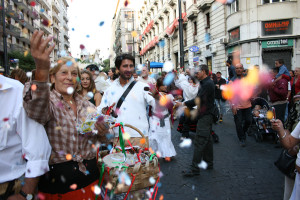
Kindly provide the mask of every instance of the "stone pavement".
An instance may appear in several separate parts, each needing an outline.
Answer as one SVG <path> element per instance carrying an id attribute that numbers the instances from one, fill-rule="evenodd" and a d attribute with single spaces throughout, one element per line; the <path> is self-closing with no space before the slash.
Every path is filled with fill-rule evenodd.
<path id="1" fill-rule="evenodd" d="M 213 125 L 213 128 L 220 138 L 220 143 L 214 144 L 214 170 L 201 170 L 201 175 L 199 176 L 188 178 L 182 176 L 181 171 L 190 165 L 192 159 L 193 147 L 183 148 L 179 148 L 180 138 L 180 134 L 176 130 L 178 120 L 174 123 L 174 127 L 172 131 L 172 140 L 177 152 L 177 156 L 169 163 L 162 160 L 160 161 L 163 174 L 161 181 L 161 186 L 158 191 L 157 200 L 162 194 L 165 200 L 177 199 L 192 200 L 279 200 L 283 199 L 284 177 L 273 164 L 280 153 L 281 149 L 275 147 L 270 138 L 266 138 L 265 142 L 257 143 L 253 137 L 247 137 L 247 147 L 241 148 L 236 133 L 232 113 L 226 115 L 222 124 Z"/>

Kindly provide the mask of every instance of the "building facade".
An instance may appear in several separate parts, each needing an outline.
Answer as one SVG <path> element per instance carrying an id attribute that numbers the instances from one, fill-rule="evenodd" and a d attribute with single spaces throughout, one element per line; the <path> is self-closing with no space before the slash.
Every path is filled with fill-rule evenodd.
<path id="1" fill-rule="evenodd" d="M 59 58 L 61 52 L 66 52 L 66 55 L 68 55 L 69 49 L 68 25 L 67 27 L 68 20 L 67 13 L 68 4 L 66 0 L 40 0 L 36 1 L 22 0 L 5 0 L 4 4 L 5 18 L 5 23 L 7 38 L 7 45 L 6 47 L 8 52 L 13 51 L 17 51 L 24 52 L 30 50 L 30 39 L 35 29 L 39 29 L 44 31 L 46 36 L 53 35 L 53 41 L 56 45 L 54 50 L 51 55 L 51 61 L 53 62 Z M 3 20 L 1 15 L 1 24 L 0 31 L 1 39 L 0 46 L 1 66 L 3 66 L 3 53 L 4 49 L 2 35 L 3 37 Z M 34 1 L 35 5 L 31 3 Z"/>
<path id="2" fill-rule="evenodd" d="M 183 33 L 184 55 L 184 64 L 185 68 L 195 66 L 201 64 L 207 64 L 212 72 L 221 71 L 226 72 L 225 62 L 226 58 L 225 51 L 225 45 L 219 42 L 225 38 L 226 6 L 213 0 L 187 0 L 182 3 Z M 144 64 L 150 61 L 161 62 L 172 61 L 176 67 L 180 65 L 180 55 L 178 21 L 179 16 L 178 1 L 176 0 L 146 0 L 139 12 L 140 25 L 142 32 L 141 38 L 140 53 L 141 59 Z"/>
<path id="3" fill-rule="evenodd" d="M 138 53 L 138 43 L 139 45 L 138 37 L 139 31 L 137 28 L 136 13 L 134 9 L 132 8 L 126 7 L 122 7 L 118 12 L 116 17 L 113 21 L 114 32 L 113 34 L 112 41 L 113 47 L 111 48 L 114 52 L 111 56 L 110 60 L 111 60 L 110 66 L 112 67 L 114 66 L 114 62 L 115 56 L 119 55 L 123 53 L 128 53 L 133 55 L 136 59 L 136 64 L 139 64 Z"/>
<path id="4" fill-rule="evenodd" d="M 288 69 L 293 69 L 300 66 L 300 2 L 296 0 L 287 1 L 287 0 L 238 0 L 228 7 L 226 22 L 227 41 L 226 50 L 226 54 L 230 57 L 234 51 L 239 51 L 241 63 L 247 68 L 252 65 L 258 64 L 260 65 L 264 64 L 271 68 L 275 67 L 274 63 L 276 59 L 283 58 Z"/>

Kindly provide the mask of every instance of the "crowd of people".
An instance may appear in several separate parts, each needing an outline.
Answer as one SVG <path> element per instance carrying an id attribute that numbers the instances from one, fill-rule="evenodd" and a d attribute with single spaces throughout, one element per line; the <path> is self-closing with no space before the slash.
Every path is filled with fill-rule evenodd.
<path id="1" fill-rule="evenodd" d="M 130 135 L 130 140 L 125 142 L 125 146 L 129 145 L 149 148 L 168 163 L 176 156 L 176 150 L 171 139 L 171 127 L 174 120 L 179 119 L 179 124 L 177 128 L 183 140 L 190 140 L 190 131 L 197 133 L 193 139 L 194 150 L 191 165 L 182 173 L 185 177 L 200 176 L 200 163 L 205 162 L 208 170 L 214 168 L 213 143 L 216 139 L 216 135 L 212 129 L 215 105 L 218 107 L 220 115 L 217 123 L 222 124 L 227 112 L 227 104 L 231 108 L 235 123 L 237 136 L 241 146 L 246 148 L 246 136 L 255 117 L 266 134 L 269 130 L 261 119 L 266 117 L 266 112 L 262 112 L 262 105 L 254 106 L 251 99 L 244 99 L 237 102 L 226 101 L 222 92 L 223 86 L 247 76 L 247 72 L 241 63 L 234 63 L 230 59 L 225 62 L 230 76 L 224 77 L 221 72 L 212 73 L 206 65 L 195 66 L 185 70 L 162 72 L 158 77 L 151 76 L 148 67 L 144 66 L 140 71 L 136 69 L 136 65 L 134 57 L 128 54 L 123 54 L 116 57 L 115 68 L 111 68 L 107 74 L 100 71 L 97 65 L 88 65 L 85 69 L 80 70 L 75 60 L 69 57 L 60 58 L 52 68 L 50 64 L 50 53 L 55 49 L 53 45 L 47 46 L 52 37 L 44 38 L 42 31 L 35 31 L 31 39 L 31 53 L 35 61 L 36 68 L 29 77 L 20 69 L 14 70 L 11 74 L 11 79 L 0 75 L 0 101 L 3 109 L 0 114 L 3 119 L 0 123 L 0 169 L 0 199 L 32 199 L 38 188 L 39 199 L 84 199 L 95 198 L 94 186 L 98 184 L 100 172 L 97 166 L 97 147 L 108 147 L 114 139 L 110 135 L 112 131 L 105 121 L 98 120 L 95 124 L 95 130 L 84 135 L 79 133 L 77 128 L 88 116 L 92 112 L 96 112 L 116 118 L 118 122 L 132 125 L 142 132 L 146 139 L 141 143 L 141 135 L 125 126 L 125 133 Z M 267 101 L 274 109 L 274 117 L 271 121 L 272 129 L 278 134 L 279 140 L 283 147 L 289 149 L 292 155 L 298 155 L 296 162 L 296 174 L 295 181 L 287 176 L 285 182 L 285 199 L 295 200 L 300 199 L 300 155 L 299 151 L 300 137 L 299 113 L 300 95 L 300 88 L 298 78 L 300 67 L 293 71 L 288 71 L 282 59 L 278 59 L 271 71 L 272 79 L 266 88 L 257 88 L 256 92 L 252 98 L 261 98 Z M 23 176 L 24 180 L 22 185 L 18 179 Z M 104 188 L 99 198 L 104 198 Z M 175 78 L 170 80 L 170 74 Z"/>

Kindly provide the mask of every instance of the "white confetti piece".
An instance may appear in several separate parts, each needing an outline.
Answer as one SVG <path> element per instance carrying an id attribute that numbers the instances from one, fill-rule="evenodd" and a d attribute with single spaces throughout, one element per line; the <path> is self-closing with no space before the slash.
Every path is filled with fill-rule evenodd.
<path id="1" fill-rule="evenodd" d="M 183 139 L 183 140 L 179 145 L 181 148 L 190 147 L 192 143 L 192 140 L 188 138 L 187 139 Z"/>
<path id="2" fill-rule="evenodd" d="M 74 88 L 73 87 L 69 87 L 67 88 L 67 92 L 69 95 L 73 94 L 74 90 Z"/>
<path id="3" fill-rule="evenodd" d="M 208 164 L 204 161 L 202 160 L 198 165 L 199 168 L 203 169 L 207 169 Z"/>

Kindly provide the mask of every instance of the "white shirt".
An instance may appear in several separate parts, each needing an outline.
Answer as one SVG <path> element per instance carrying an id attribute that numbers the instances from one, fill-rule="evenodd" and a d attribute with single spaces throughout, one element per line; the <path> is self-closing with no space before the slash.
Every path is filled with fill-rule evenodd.
<path id="1" fill-rule="evenodd" d="M 125 124 L 129 124 L 137 128 L 146 136 L 148 136 L 149 124 L 147 118 L 146 106 L 150 105 L 155 109 L 155 101 L 153 97 L 149 95 L 149 91 L 145 91 L 144 88 L 149 86 L 146 84 L 141 82 L 137 82 L 128 94 L 120 108 L 116 115 L 118 115 L 117 122 L 122 122 Z M 133 80 L 133 76 L 126 85 L 122 86 L 117 78 L 105 92 L 102 99 L 101 103 L 97 108 L 99 113 L 102 113 L 102 108 L 110 106 L 114 103 L 116 104 L 122 95 L 127 88 Z M 125 132 L 129 133 L 131 137 L 141 137 L 137 132 L 129 128 L 125 127 Z M 116 105 L 112 108 L 115 110 Z M 118 133 L 116 128 L 115 133 Z"/>
<path id="2" fill-rule="evenodd" d="M 151 84 L 155 85 L 156 84 L 156 80 L 153 78 L 149 76 L 148 75 L 147 79 L 142 78 L 144 77 L 138 76 L 137 80 L 144 83 L 149 84 Z"/>
<path id="3" fill-rule="evenodd" d="M 105 79 L 103 76 L 99 76 L 93 81 L 95 82 L 96 90 L 102 93 L 103 92 L 110 86 L 109 82 L 106 80 Z"/>
<path id="4" fill-rule="evenodd" d="M 299 140 L 300 140 L 300 124 L 299 122 L 293 131 L 292 131 L 291 135 L 295 138 Z M 300 167 L 300 149 L 297 155 L 296 164 L 296 165 Z"/>
<path id="5" fill-rule="evenodd" d="M 188 82 L 188 80 L 185 75 L 181 74 L 180 73 L 177 80 L 175 80 L 175 86 L 183 90 L 183 97 L 185 101 L 187 101 L 195 98 L 197 95 L 199 88 L 199 84 L 193 84 Z"/>
<path id="6" fill-rule="evenodd" d="M 30 178 L 37 177 L 42 175 L 49 170 L 48 162 L 51 152 L 51 148 L 44 128 L 42 125 L 27 117 L 27 115 L 23 107 L 23 97 L 22 99 L 23 86 L 20 82 L 0 75 L 0 106 L 1 104 L 0 121 L 0 183 L 10 181 L 19 178 L 25 173 L 25 177 Z"/>

